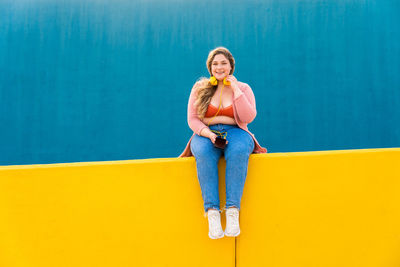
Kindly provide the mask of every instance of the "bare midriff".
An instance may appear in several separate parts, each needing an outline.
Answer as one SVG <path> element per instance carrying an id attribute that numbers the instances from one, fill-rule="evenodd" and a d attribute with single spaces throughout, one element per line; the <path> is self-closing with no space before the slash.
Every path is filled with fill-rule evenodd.
<path id="1" fill-rule="evenodd" d="M 226 116 L 218 116 L 218 115 L 211 120 L 211 118 L 204 118 L 203 121 L 207 126 L 209 122 L 209 125 L 221 124 L 236 125 L 236 123 L 234 119 L 230 117 Z"/>

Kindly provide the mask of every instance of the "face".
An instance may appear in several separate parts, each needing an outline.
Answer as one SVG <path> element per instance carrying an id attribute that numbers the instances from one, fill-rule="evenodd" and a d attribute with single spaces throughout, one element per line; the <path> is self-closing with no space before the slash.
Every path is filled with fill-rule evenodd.
<path id="1" fill-rule="evenodd" d="M 214 58 L 211 64 L 211 68 L 212 74 L 218 80 L 222 80 L 229 75 L 230 72 L 232 68 L 231 67 L 229 60 L 222 54 L 217 54 Z"/>

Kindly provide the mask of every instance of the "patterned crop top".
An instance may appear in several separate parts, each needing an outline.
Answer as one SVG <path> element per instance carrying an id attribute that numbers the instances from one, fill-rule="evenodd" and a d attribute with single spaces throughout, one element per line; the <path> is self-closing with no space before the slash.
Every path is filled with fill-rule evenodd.
<path id="1" fill-rule="evenodd" d="M 233 106 L 231 104 L 230 106 L 223 108 L 220 109 L 217 115 L 221 115 L 230 117 L 234 118 Z M 214 106 L 210 103 L 208 107 L 207 111 L 205 115 L 205 117 L 212 117 L 217 113 L 218 109 L 219 108 Z"/>

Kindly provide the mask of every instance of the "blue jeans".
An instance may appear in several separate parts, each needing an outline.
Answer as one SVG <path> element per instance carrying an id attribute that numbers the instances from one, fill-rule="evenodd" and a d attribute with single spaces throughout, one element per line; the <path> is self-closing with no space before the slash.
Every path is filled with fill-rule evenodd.
<path id="1" fill-rule="evenodd" d="M 196 162 L 198 179 L 200 184 L 204 205 L 205 212 L 211 208 L 216 209 L 220 211 L 219 190 L 218 163 L 220 156 L 224 155 L 226 162 L 226 172 L 225 176 L 226 192 L 226 202 L 225 209 L 231 207 L 235 207 L 239 209 L 245 181 L 247 175 L 248 159 L 254 148 L 254 142 L 252 136 L 248 133 L 240 128 L 236 125 L 217 124 L 209 126 L 210 130 L 216 130 L 222 132 L 227 132 L 226 138 L 229 142 L 224 149 L 216 148 L 213 144 L 210 139 L 196 134 L 192 139 L 190 146 L 191 151 L 195 158 Z"/>

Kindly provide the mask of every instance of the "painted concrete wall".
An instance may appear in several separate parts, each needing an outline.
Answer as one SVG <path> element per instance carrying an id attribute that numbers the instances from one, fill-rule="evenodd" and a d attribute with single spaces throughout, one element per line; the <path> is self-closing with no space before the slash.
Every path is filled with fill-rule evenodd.
<path id="1" fill-rule="evenodd" d="M 238 79 L 249 84 L 256 95 L 258 115 L 250 127 L 263 146 L 271 152 L 279 152 L 396 147 L 400 146 L 400 7 L 398 0 L 301 1 L 296 0 L 206 1 L 119 0 L 115 1 L 93 0 L 82 1 L 19 0 L 1 0 L 0 8 L 0 165 L 116 160 L 168 157 L 178 156 L 192 133 L 186 122 L 186 107 L 191 87 L 199 77 L 208 75 L 205 64 L 208 51 L 222 44 L 231 50 L 237 62 L 235 74 Z"/>
<path id="2" fill-rule="evenodd" d="M 88 163 L 12 166 L 0 166 L 0 267 L 61 266 L 210 266 L 335 267 L 398 267 L 400 263 L 399 251 L 400 247 L 400 168 L 400 148 L 389 149 L 379 149 L 265 154 L 250 156 L 248 175 L 243 195 L 240 217 L 241 233 L 239 237 L 214 240 L 207 238 L 207 219 L 203 217 L 203 209 L 200 187 L 197 180 L 194 158 L 172 159 L 157 159 Z M 221 208 L 224 203 L 224 176 L 225 160 L 220 159 L 220 184 Z"/>

